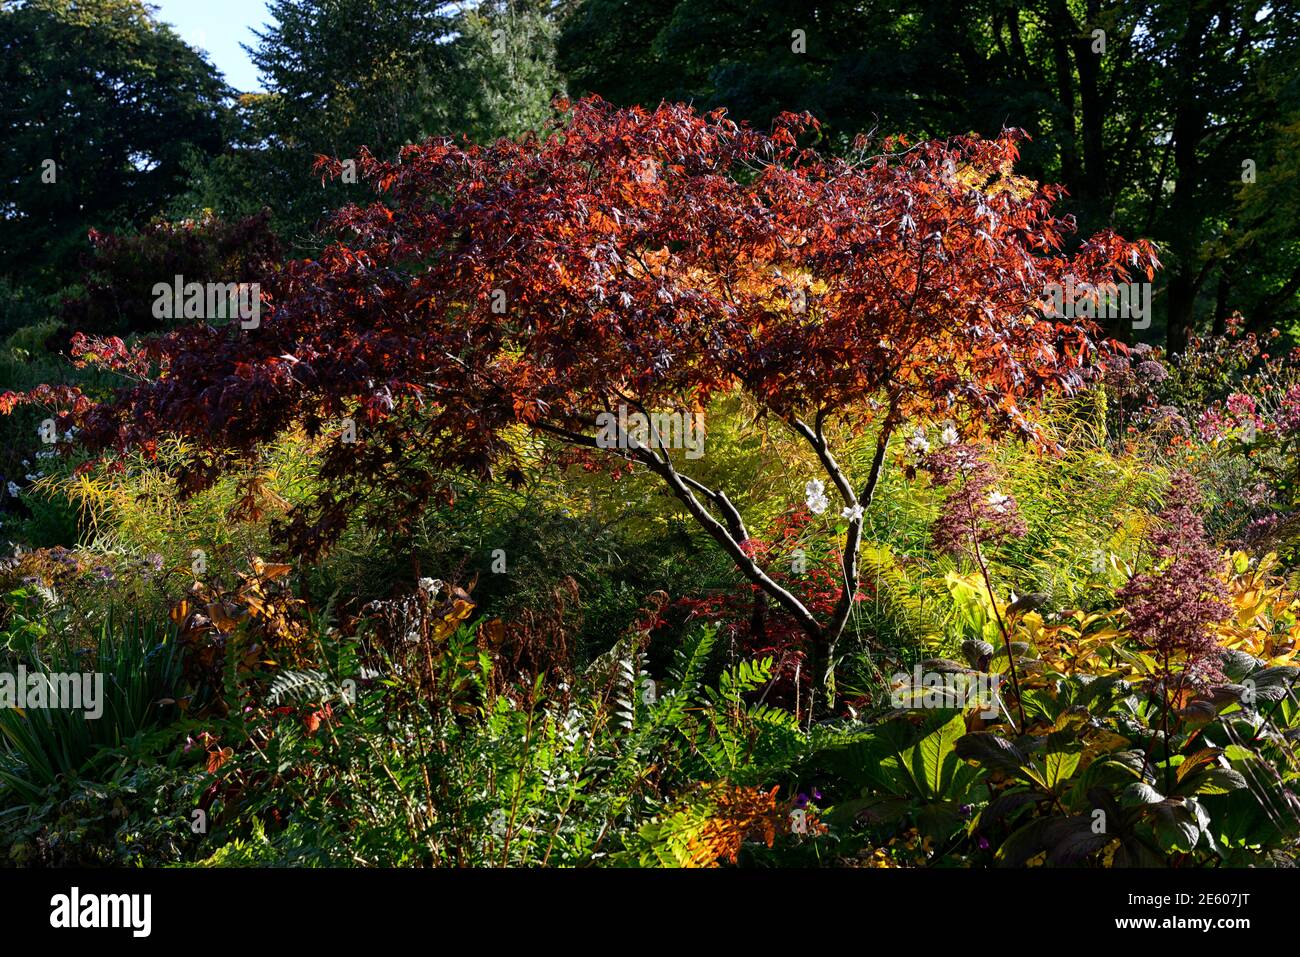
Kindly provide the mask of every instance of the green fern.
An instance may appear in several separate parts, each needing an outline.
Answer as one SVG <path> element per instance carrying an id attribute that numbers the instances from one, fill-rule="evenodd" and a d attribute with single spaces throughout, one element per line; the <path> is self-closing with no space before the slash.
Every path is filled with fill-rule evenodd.
<path id="1" fill-rule="evenodd" d="M 286 699 L 303 702 L 323 702 L 333 697 L 334 691 L 325 675 L 317 670 L 286 670 L 277 674 L 269 691 L 269 701 L 276 706 Z"/>

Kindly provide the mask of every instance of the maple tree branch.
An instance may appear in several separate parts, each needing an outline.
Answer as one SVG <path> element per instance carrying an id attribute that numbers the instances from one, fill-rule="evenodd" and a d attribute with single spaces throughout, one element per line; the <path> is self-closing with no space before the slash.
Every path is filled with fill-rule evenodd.
<path id="1" fill-rule="evenodd" d="M 765 596 L 770 595 L 795 616 L 800 625 L 815 641 L 819 641 L 821 629 L 812 613 L 791 594 L 782 589 L 744 551 L 743 544 L 749 540 L 750 536 L 740 512 L 723 491 L 711 489 L 692 477 L 676 471 L 662 439 L 652 424 L 651 437 L 660 446 L 657 454 L 652 450 L 646 450 L 656 465 L 675 478 L 689 490 L 698 492 L 717 505 L 726 520 L 734 550 L 718 537 L 707 523 L 700 521 L 699 514 L 692 508 L 692 513 L 703 526 L 713 534 L 759 589 L 755 602 L 751 625 L 756 633 L 762 629 L 765 616 Z M 645 408 L 633 399 L 632 403 L 645 415 Z M 740 562 L 736 555 L 743 555 L 748 561 L 748 566 Z M 683 502 L 691 509 L 691 503 L 684 498 Z M 710 515 L 700 507 L 703 514 L 712 519 Z"/>
<path id="2" fill-rule="evenodd" d="M 799 418 L 794 418 L 791 424 L 795 431 L 806 439 L 816 453 L 825 470 L 843 497 L 845 504 L 851 508 L 857 503 L 858 497 L 854 492 L 851 484 L 830 451 L 822 430 L 824 414 L 819 412 L 816 420 L 815 427 L 811 428 Z"/>
<path id="3" fill-rule="evenodd" d="M 749 537 L 740 513 L 723 491 L 710 489 L 702 483 L 677 471 L 665 446 L 644 406 L 634 398 L 622 397 L 634 405 L 651 422 L 650 437 L 659 447 L 658 451 L 637 445 L 635 450 L 650 469 L 663 478 L 701 526 L 715 538 L 746 576 L 764 592 L 770 595 L 795 618 L 802 629 L 816 642 L 822 641 L 822 629 L 815 617 L 806 606 L 769 576 L 744 549 L 743 544 Z M 724 526 L 695 498 L 694 489 L 717 505 L 725 517 L 728 527 Z"/>
<path id="4" fill-rule="evenodd" d="M 710 489 L 702 483 L 677 471 L 665 453 L 662 457 L 654 449 L 638 444 L 622 457 L 639 461 L 662 479 L 685 506 L 697 523 L 717 541 L 743 574 L 795 618 L 801 629 L 816 641 L 822 639 L 822 629 L 816 618 L 802 602 L 769 576 L 741 546 L 748 536 L 742 517 L 725 493 Z M 549 423 L 537 421 L 529 425 L 567 441 L 589 448 L 602 448 L 594 438 Z M 698 500 L 693 489 L 717 505 L 727 522 L 726 527 Z M 602 449 L 618 455 L 622 452 L 617 449 Z"/>
<path id="5" fill-rule="evenodd" d="M 692 489 L 708 498 L 716 504 L 725 517 L 730 533 L 737 542 L 743 543 L 750 537 L 742 517 L 738 510 L 725 493 L 720 490 L 713 490 L 687 475 L 677 473 L 682 481 Z"/>
<path id="6" fill-rule="evenodd" d="M 634 463 L 638 460 L 629 451 L 613 447 L 607 447 L 600 445 L 596 438 L 542 421 L 529 422 L 529 426 L 554 436 L 570 444 L 588 448 L 597 449 L 623 459 L 630 463 Z"/>
<path id="7" fill-rule="evenodd" d="M 535 428 L 574 444 L 590 448 L 601 448 L 596 438 L 572 431 L 556 425 L 539 420 L 528 423 L 531 428 Z M 603 449 L 618 455 L 621 450 L 615 448 Z"/>
<path id="8" fill-rule="evenodd" d="M 711 489 L 700 482 L 682 473 L 676 472 L 680 479 L 691 488 L 716 504 L 726 520 L 729 531 L 738 544 L 749 540 L 749 534 L 740 513 L 724 492 Z M 649 427 L 651 441 L 658 445 L 658 449 L 647 450 L 660 462 L 672 469 L 669 453 L 654 423 L 654 419 L 639 400 L 615 391 L 624 402 L 631 404 L 645 417 Z"/>
<path id="9" fill-rule="evenodd" d="M 644 448 L 638 448 L 639 456 L 649 469 L 663 479 L 700 525 L 717 541 L 733 560 L 741 572 L 770 596 L 795 618 L 802 630 L 819 643 L 823 638 L 823 630 L 815 617 L 801 601 L 766 574 L 727 529 L 701 504 L 684 478 L 669 461 Z M 695 486 L 702 488 L 697 481 L 691 480 Z"/>
<path id="10" fill-rule="evenodd" d="M 821 636 L 823 646 L 818 649 L 814 686 L 828 687 L 834 664 L 834 648 L 846 627 L 859 587 L 859 556 L 865 510 L 872 503 L 882 472 L 889 441 L 897 422 L 898 400 L 894 396 L 879 433 L 869 475 L 860 493 L 855 493 L 852 484 L 830 450 L 823 427 L 829 410 L 820 408 L 811 427 L 797 416 L 790 421 L 791 426 L 813 448 L 826 472 L 839 491 L 851 515 L 845 539 L 841 566 L 843 580 L 836 606 Z"/>
<path id="11" fill-rule="evenodd" d="M 832 657 L 834 649 L 846 626 L 859 588 L 859 557 L 865 509 L 871 505 L 881 476 L 890 438 L 896 425 L 897 401 L 893 401 L 878 434 L 876 448 L 867 480 L 860 493 L 855 496 L 851 486 L 831 454 L 820 428 L 820 412 L 818 426 L 815 431 L 796 418 L 796 429 L 812 444 L 824 466 L 835 481 L 850 508 L 854 510 L 846 533 L 842 562 L 843 582 L 835 610 L 825 629 L 826 659 L 821 664 L 823 673 L 814 677 L 825 684 L 833 664 Z"/>
<path id="12" fill-rule="evenodd" d="M 894 413 L 892 409 L 890 414 L 883 425 L 877 441 L 877 446 L 867 480 L 858 499 L 858 504 L 864 509 L 870 506 L 874 498 L 883 469 L 884 459 L 887 452 L 888 442 L 896 425 Z"/>

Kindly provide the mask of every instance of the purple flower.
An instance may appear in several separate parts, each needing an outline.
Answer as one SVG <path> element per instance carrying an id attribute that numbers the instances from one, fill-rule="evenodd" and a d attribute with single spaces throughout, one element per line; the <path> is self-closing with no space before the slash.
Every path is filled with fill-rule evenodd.
<path id="1" fill-rule="evenodd" d="M 1196 509 L 1201 497 L 1193 477 L 1181 471 L 1175 475 L 1156 529 L 1148 539 L 1155 557 L 1151 570 L 1133 576 L 1117 594 L 1129 613 L 1131 634 L 1163 659 L 1186 656 L 1185 676 L 1196 685 L 1222 679 L 1218 656 L 1219 646 L 1209 627 L 1228 618 L 1227 589 L 1219 576 L 1224 564 L 1216 549 L 1206 541 L 1203 522 Z"/>
<path id="2" fill-rule="evenodd" d="M 1289 435 L 1300 431 L 1300 384 L 1290 386 L 1283 397 L 1277 419 L 1279 429 L 1285 434 Z"/>
<path id="3" fill-rule="evenodd" d="M 970 551 L 979 544 L 999 542 L 1009 537 L 1021 538 L 1028 532 L 1015 498 L 996 489 L 998 476 L 991 464 L 979 457 L 975 449 L 966 445 L 953 445 L 937 450 L 926 457 L 923 467 L 930 471 L 936 483 L 954 486 L 941 508 L 932 531 L 933 542 L 938 550 L 953 554 L 959 554 Z"/>
<path id="4" fill-rule="evenodd" d="M 1165 381 L 1169 376 L 1167 368 L 1160 362 L 1153 360 L 1146 360 L 1138 364 L 1136 371 L 1137 376 L 1147 384 L 1152 385 Z"/>
<path id="5" fill-rule="evenodd" d="M 1187 435 L 1191 430 L 1190 425 L 1177 408 L 1172 406 L 1160 406 L 1152 412 L 1150 420 L 1154 428 L 1177 433 L 1181 435 Z"/>

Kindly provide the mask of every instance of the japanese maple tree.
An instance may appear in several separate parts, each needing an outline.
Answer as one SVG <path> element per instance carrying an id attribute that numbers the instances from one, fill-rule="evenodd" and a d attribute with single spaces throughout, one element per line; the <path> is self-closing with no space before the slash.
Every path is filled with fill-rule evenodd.
<path id="1" fill-rule="evenodd" d="M 621 457 L 657 475 L 749 580 L 808 634 L 818 680 L 827 681 L 857 593 L 862 516 L 877 489 L 890 438 L 907 422 L 955 419 L 969 432 L 1009 433 L 1044 443 L 1032 419 L 1033 405 L 1052 390 L 1076 390 L 1105 347 L 1091 321 L 1047 318 L 1044 287 L 1069 275 L 1077 287 L 1127 279 L 1158 266 L 1151 245 L 1098 234 L 1067 258 L 1060 249 L 1070 226 L 1050 213 L 1057 192 L 1014 175 L 1019 133 L 921 144 L 886 143 L 878 155 L 831 159 L 799 144 L 818 127 L 811 117 L 783 115 L 767 134 L 679 105 L 618 110 L 594 98 L 559 107 L 567 114 L 548 135 L 479 146 L 444 139 L 404 148 L 395 164 L 361 153 L 357 166 L 379 198 L 338 212 L 336 241 L 317 260 L 286 263 L 258 328 L 200 326 L 150 340 L 134 357 L 112 341 L 82 347 L 154 373 L 103 405 L 47 391 L 27 399 L 61 399 L 87 444 L 104 449 L 148 445 L 164 433 L 181 433 L 199 450 L 182 483 L 194 489 L 296 422 L 317 435 L 333 422 L 322 465 L 329 489 L 284 530 L 296 551 L 311 555 L 330 543 L 369 496 L 379 495 L 393 520 L 416 512 L 436 491 L 437 468 L 518 478 L 520 425 L 598 456 Z M 745 391 L 761 413 L 807 443 L 850 518 L 840 552 L 839 596 L 829 614 L 817 615 L 765 568 L 727 488 L 706 486 L 661 441 L 602 449 L 595 421 L 601 412 L 703 409 L 713 395 Z M 864 475 L 848 475 L 828 438 L 832 424 L 874 437 L 874 457 Z M 354 443 L 335 428 L 343 415 L 358 422 Z M 339 162 L 321 160 L 324 175 L 341 173 Z"/>

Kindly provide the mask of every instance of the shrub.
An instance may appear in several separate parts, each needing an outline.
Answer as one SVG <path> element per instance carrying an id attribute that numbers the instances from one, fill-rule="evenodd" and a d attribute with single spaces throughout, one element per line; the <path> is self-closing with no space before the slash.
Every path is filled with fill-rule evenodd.
<path id="1" fill-rule="evenodd" d="M 520 441 L 528 432 L 635 464 L 656 475 L 743 574 L 808 635 L 817 686 L 830 686 L 836 647 L 856 600 L 863 512 L 873 501 L 890 436 L 905 419 L 959 415 L 969 428 L 1044 439 L 1029 417 L 1045 393 L 1076 389 L 1099 351 L 1094 324 L 1037 318 L 1048 282 L 1068 272 L 1079 282 L 1109 282 L 1158 266 L 1151 245 L 1101 233 L 1068 259 L 1057 252 L 1067 223 L 1051 217 L 1055 189 L 1037 187 L 1012 173 L 1019 135 L 931 143 L 865 164 L 825 158 L 798 148 L 797 137 L 817 126 L 809 117 L 783 116 L 770 136 L 679 106 L 618 110 L 593 99 L 577 104 L 557 135 L 469 148 L 443 140 L 405 148 L 397 165 L 361 156 L 360 167 L 384 201 L 341 211 L 335 226 L 341 238 L 315 261 L 286 264 L 271 317 L 251 335 L 236 326 L 178 330 L 127 363 L 159 362 L 166 373 L 94 408 L 65 392 L 91 446 L 151 445 L 164 433 L 181 433 L 201 449 L 184 474 L 189 490 L 215 482 L 228 451 L 247 453 L 301 420 L 313 436 L 344 415 L 362 430 L 341 429 L 324 454 L 325 488 L 285 528 L 295 552 L 313 557 L 338 538 L 354 513 L 380 510 L 389 526 L 410 520 L 438 490 L 437 468 L 523 480 Z M 821 619 L 751 557 L 749 529 L 726 492 L 681 471 L 661 440 L 591 433 L 600 416 L 696 411 L 713 396 L 738 392 L 805 443 L 844 509 L 839 600 Z M 876 435 L 876 451 L 863 477 L 846 475 L 831 445 L 836 429 Z M 60 399 L 49 392 L 4 402 Z"/>

